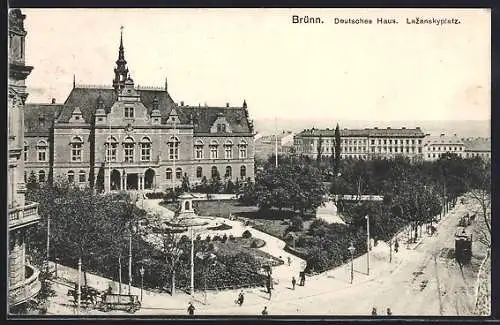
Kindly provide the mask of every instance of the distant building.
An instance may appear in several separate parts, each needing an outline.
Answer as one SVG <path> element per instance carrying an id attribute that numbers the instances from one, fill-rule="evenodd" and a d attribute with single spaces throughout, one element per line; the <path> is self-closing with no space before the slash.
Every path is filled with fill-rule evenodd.
<path id="1" fill-rule="evenodd" d="M 270 156 L 275 154 L 276 148 L 276 140 L 277 138 L 278 155 L 288 155 L 293 147 L 293 140 L 295 134 L 291 131 L 283 131 L 277 135 L 273 135 L 261 136 L 255 140 L 255 154 L 256 158 L 266 159 Z"/>
<path id="2" fill-rule="evenodd" d="M 444 134 L 440 134 L 440 136 L 432 136 L 429 134 L 425 135 L 423 148 L 424 160 L 433 161 L 439 159 L 442 155 L 447 153 L 456 154 L 461 157 L 464 157 L 464 141 L 455 134 L 452 136 L 447 136 Z"/>
<path id="3" fill-rule="evenodd" d="M 481 137 L 477 138 L 469 138 L 463 139 L 464 143 L 464 158 L 480 157 L 486 160 L 491 160 L 491 138 L 484 138 Z"/>
<path id="4" fill-rule="evenodd" d="M 423 159 L 423 153 L 422 148 L 425 135 L 419 127 L 412 129 L 403 128 L 399 129 L 390 128 L 382 129 L 376 128 L 354 129 L 346 129 L 340 130 L 341 144 L 341 158 L 362 159 L 370 159 L 378 157 L 383 158 L 393 158 L 397 156 L 403 156 L 418 160 Z M 335 142 L 334 129 L 317 129 L 313 128 L 304 130 L 294 137 L 294 143 L 296 154 L 317 158 L 319 147 L 323 156 L 328 157 L 334 154 Z M 321 142 L 321 146 L 317 145 Z"/>
<path id="5" fill-rule="evenodd" d="M 164 87 L 141 87 L 136 85 L 129 74 L 121 37 L 112 85 L 106 86 L 78 85 L 73 81 L 73 88 L 63 104 L 56 104 L 54 99 L 51 104 L 27 104 L 25 120 L 25 139 L 23 153 L 27 160 L 25 179 L 33 172 L 40 182 L 59 177 L 80 186 L 86 186 L 93 182 L 103 182 L 104 190 L 164 190 L 169 187 L 181 185 L 183 177 L 187 176 L 191 184 L 200 183 L 204 177 L 209 180 L 218 174 L 222 181 L 243 181 L 254 178 L 254 140 L 253 124 L 249 117 L 246 100 L 240 108 L 227 104 L 223 107 L 191 106 L 174 102 L 169 92 L 166 80 Z"/>
<path id="6" fill-rule="evenodd" d="M 8 160 L 7 195 L 8 217 L 8 260 L 7 264 L 8 276 L 8 305 L 10 311 L 23 310 L 27 303 L 37 295 L 41 288 L 41 284 L 38 277 L 40 273 L 38 269 L 28 263 L 26 256 L 26 249 L 29 239 L 28 235 L 30 227 L 35 227 L 40 219 L 38 212 L 38 203 L 25 201 L 26 186 L 23 178 L 24 166 L 23 146 L 24 140 L 23 120 L 24 116 L 24 107 L 27 96 L 25 81 L 34 67 L 25 65 L 25 38 L 27 33 L 24 28 L 24 20 L 26 16 L 18 9 L 10 9 L 9 14 L 9 64 L 8 105 L 7 109 L 8 115 Z"/>

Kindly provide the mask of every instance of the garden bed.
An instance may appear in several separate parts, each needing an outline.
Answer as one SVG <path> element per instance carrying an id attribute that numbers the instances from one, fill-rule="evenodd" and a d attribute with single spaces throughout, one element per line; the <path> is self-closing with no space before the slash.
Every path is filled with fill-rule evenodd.
<path id="1" fill-rule="evenodd" d="M 218 255 L 223 255 L 232 256 L 236 255 L 240 253 L 248 253 L 257 260 L 262 263 L 272 261 L 271 263 L 274 265 L 280 265 L 285 262 L 259 249 L 265 245 L 265 241 L 255 238 L 249 238 L 235 237 L 234 240 L 228 240 L 225 242 L 216 241 L 212 241 L 216 250 Z"/>

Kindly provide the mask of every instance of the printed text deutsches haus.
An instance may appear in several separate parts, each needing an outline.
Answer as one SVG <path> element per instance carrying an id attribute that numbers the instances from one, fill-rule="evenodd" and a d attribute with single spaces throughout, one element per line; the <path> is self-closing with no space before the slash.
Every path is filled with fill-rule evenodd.
<path id="1" fill-rule="evenodd" d="M 400 24 L 400 19 L 385 17 L 387 18 L 378 18 L 374 19 L 370 18 L 344 18 L 336 17 L 331 20 L 334 24 L 347 24 L 360 25 L 381 24 L 385 25 L 392 24 Z M 460 20 L 457 18 L 446 18 L 438 17 L 440 18 L 433 17 L 429 18 L 417 17 L 412 18 L 406 18 L 404 23 L 411 25 L 435 25 L 440 26 L 450 24 L 461 24 Z M 325 19 L 321 17 L 292 15 L 292 23 L 297 24 L 321 24 L 325 23 Z"/>

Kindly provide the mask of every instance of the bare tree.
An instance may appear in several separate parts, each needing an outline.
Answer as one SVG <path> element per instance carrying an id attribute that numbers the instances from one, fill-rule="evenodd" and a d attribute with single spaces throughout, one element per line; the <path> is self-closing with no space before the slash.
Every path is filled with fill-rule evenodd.
<path id="1" fill-rule="evenodd" d="M 491 165 L 488 163 L 483 163 L 478 174 L 473 180 L 469 181 L 467 185 L 468 193 L 469 198 L 479 205 L 480 211 L 479 211 L 481 219 L 487 231 L 483 239 L 487 239 L 488 241 L 487 245 L 490 246 L 491 244 L 489 240 L 491 237 Z"/>

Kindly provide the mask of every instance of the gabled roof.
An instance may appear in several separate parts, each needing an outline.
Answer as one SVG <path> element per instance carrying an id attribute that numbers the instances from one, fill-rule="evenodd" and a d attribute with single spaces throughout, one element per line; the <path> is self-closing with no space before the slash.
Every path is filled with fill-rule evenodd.
<path id="1" fill-rule="evenodd" d="M 56 116 L 59 115 L 63 107 L 63 104 L 44 104 L 30 103 L 25 105 L 24 110 L 24 118 L 25 128 L 26 132 L 49 132 L 49 128 L 51 127 Z M 44 118 L 44 126 L 40 126 L 40 118 Z"/>
<path id="2" fill-rule="evenodd" d="M 200 106 L 198 107 L 184 106 L 180 108 L 187 115 L 192 115 L 195 126 L 194 131 L 200 133 L 209 133 L 213 123 L 217 120 L 219 113 L 222 113 L 229 124 L 233 133 L 249 133 L 251 132 L 248 120 L 245 115 L 245 109 L 237 107 L 208 107 Z M 177 112 L 179 112 L 178 108 Z"/>
<path id="3" fill-rule="evenodd" d="M 442 135 L 444 136 L 427 136 L 424 141 L 424 145 L 463 145 L 464 143 L 459 137 L 455 136 L 448 136 Z"/>

